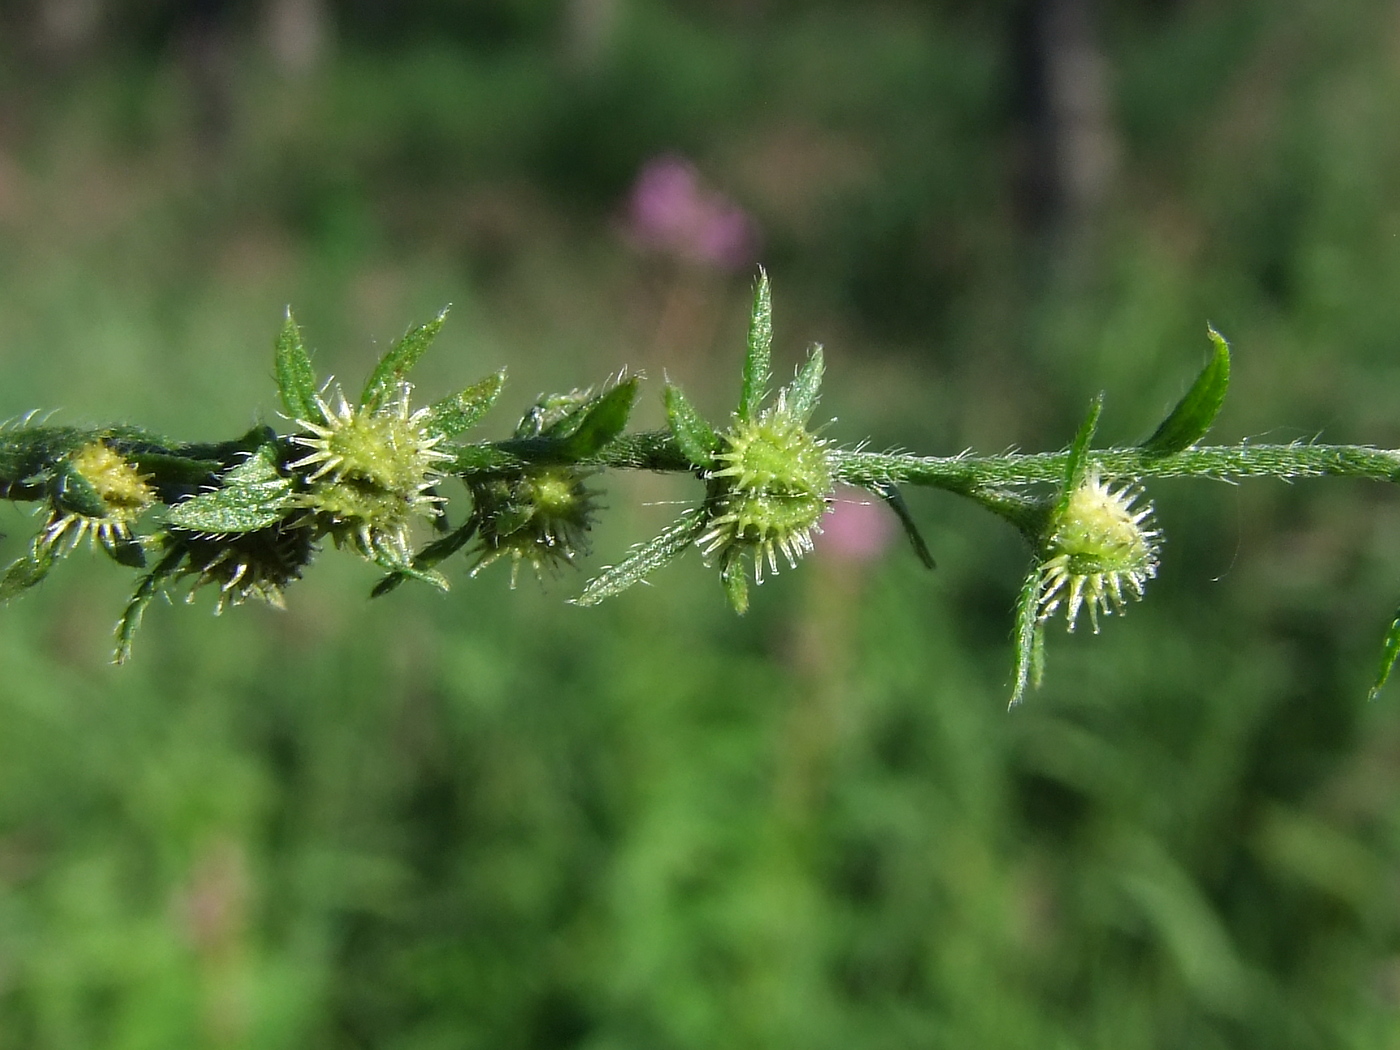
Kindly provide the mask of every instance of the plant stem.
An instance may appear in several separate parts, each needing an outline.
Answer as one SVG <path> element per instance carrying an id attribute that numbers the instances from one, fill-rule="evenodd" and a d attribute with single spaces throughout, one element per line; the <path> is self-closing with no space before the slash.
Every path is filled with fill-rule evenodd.
<path id="1" fill-rule="evenodd" d="M 1123 478 L 1198 477 L 1229 481 L 1251 477 L 1291 478 L 1325 476 L 1355 477 L 1383 481 L 1400 481 L 1400 452 L 1353 445 L 1299 444 L 1244 444 L 1230 446 L 1206 446 L 1159 456 L 1134 447 L 1093 450 L 1090 454 L 1104 475 Z M 999 490 L 1062 481 L 1069 451 L 985 456 L 920 456 L 904 453 L 833 449 L 830 453 L 834 475 L 843 481 L 868 487 L 895 484 L 935 487 L 986 501 L 988 490 Z M 17 428 L 0 436 L 0 495 L 13 500 L 41 499 L 44 489 L 33 480 L 81 439 L 121 434 L 123 428 L 81 429 L 41 427 Z M 667 431 L 648 431 L 621 435 L 583 463 L 600 467 L 688 473 L 694 469 Z M 535 438 L 461 445 L 448 472 L 467 478 L 502 474 L 553 461 L 556 444 Z M 193 460 L 206 471 L 234 451 L 243 452 L 266 438 L 266 432 L 218 445 L 174 445 L 162 447 L 144 444 L 155 474 L 175 473 L 178 460 Z M 140 447 L 129 439 L 115 443 Z"/>
<path id="2" fill-rule="evenodd" d="M 1106 476 L 1136 479 L 1151 477 L 1200 477 L 1228 481 L 1250 477 L 1275 477 L 1283 479 L 1319 476 L 1343 476 L 1385 481 L 1400 481 L 1400 452 L 1362 446 L 1309 444 L 1255 445 L 1195 447 L 1167 455 L 1155 455 L 1136 448 L 1108 448 L 1088 453 Z M 1020 486 L 1035 483 L 1059 483 L 1063 478 L 1069 451 L 1031 454 L 1010 453 L 996 456 L 923 457 L 904 454 L 837 450 L 833 454 L 833 470 L 842 480 L 866 486 L 884 482 L 935 487 L 966 494 L 979 488 Z"/>

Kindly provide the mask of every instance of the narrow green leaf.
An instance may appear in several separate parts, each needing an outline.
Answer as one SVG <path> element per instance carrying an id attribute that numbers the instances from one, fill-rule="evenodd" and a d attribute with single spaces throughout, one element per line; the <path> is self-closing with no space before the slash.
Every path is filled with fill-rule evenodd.
<path id="1" fill-rule="evenodd" d="M 726 553 L 721 569 L 721 582 L 731 609 L 738 615 L 744 615 L 749 607 L 749 592 L 748 581 L 742 557 L 736 550 L 731 550 Z"/>
<path id="2" fill-rule="evenodd" d="M 705 508 L 698 507 L 687 511 L 659 535 L 646 543 L 635 546 L 618 565 L 607 568 L 587 583 L 579 597 L 571 600 L 573 605 L 592 606 L 627 589 L 680 555 L 702 532 L 709 519 Z"/>
<path id="3" fill-rule="evenodd" d="M 928 570 L 936 569 L 936 564 L 901 493 L 893 483 L 883 483 L 875 486 L 872 490 L 878 496 L 892 509 L 899 521 L 909 542 L 920 561 Z"/>
<path id="4" fill-rule="evenodd" d="M 371 409 L 377 408 L 406 378 L 410 370 L 432 343 L 444 324 L 449 308 L 444 308 L 432 321 L 410 328 L 383 356 L 371 374 L 361 395 L 360 404 Z"/>
<path id="5" fill-rule="evenodd" d="M 702 417 L 677 386 L 667 383 L 664 392 L 664 401 L 669 425 L 678 446 L 692 465 L 698 469 L 706 470 L 714 466 L 714 454 L 719 444 L 719 438 L 709 423 Z"/>
<path id="6" fill-rule="evenodd" d="M 1088 413 L 1080 426 L 1070 447 L 1066 465 L 1064 487 L 1058 499 L 1054 516 L 1057 520 L 1063 515 L 1073 494 L 1084 481 L 1089 465 L 1088 453 L 1102 411 L 1104 395 L 1101 391 L 1092 401 Z"/>
<path id="7" fill-rule="evenodd" d="M 122 664 L 129 658 L 134 635 L 139 627 L 147 607 L 163 585 L 178 574 L 186 553 L 182 546 L 174 544 L 152 570 L 141 578 L 116 627 L 116 644 L 112 663 Z"/>
<path id="8" fill-rule="evenodd" d="M 478 523 L 474 515 L 461 527 L 417 552 L 409 569 L 397 568 L 378 582 L 371 593 L 371 598 L 377 598 L 389 593 L 409 579 L 423 579 L 422 574 L 426 574 L 445 559 L 466 545 L 476 532 Z M 446 591 L 446 580 L 437 573 L 432 573 L 428 582 Z"/>
<path id="9" fill-rule="evenodd" d="M 824 358 L 822 346 L 815 344 L 809 349 L 809 356 L 798 372 L 793 381 L 786 389 L 785 398 L 787 406 L 792 415 L 798 418 L 805 424 L 816 406 L 824 373 Z"/>
<path id="10" fill-rule="evenodd" d="M 638 378 L 634 376 L 623 380 L 590 403 L 576 429 L 561 441 L 560 451 L 565 459 L 575 461 L 586 459 L 595 455 L 625 429 L 637 393 Z"/>
<path id="11" fill-rule="evenodd" d="M 317 383 L 315 373 L 290 307 L 288 307 L 283 325 L 275 345 L 275 370 L 280 396 L 288 419 L 321 423 L 321 413 L 316 404 Z"/>
<path id="12" fill-rule="evenodd" d="M 1017 600 L 1015 628 L 1016 655 L 1013 690 L 1009 706 L 1014 707 L 1022 701 L 1028 688 L 1040 686 L 1043 675 L 1044 661 L 1044 635 L 1043 624 L 1038 615 L 1041 584 L 1041 573 L 1038 564 L 1026 577 Z"/>
<path id="13" fill-rule="evenodd" d="M 12 562 L 0 579 L 0 603 L 6 602 L 41 582 L 51 570 L 58 560 L 58 553 L 53 544 L 43 544 L 37 536 L 31 544 L 29 552 Z"/>
<path id="14" fill-rule="evenodd" d="M 166 519 L 168 525 L 193 531 L 220 534 L 251 532 L 272 525 L 284 517 L 291 504 L 291 481 L 278 473 L 275 447 L 267 444 L 225 474 L 218 489 L 192 497 L 170 508 Z"/>
<path id="15" fill-rule="evenodd" d="M 741 419 L 752 420 L 757 414 L 760 405 L 766 395 L 771 376 L 772 316 L 771 291 L 768 276 L 760 266 L 754 296 L 742 380 L 742 386 L 738 414 Z"/>
<path id="16" fill-rule="evenodd" d="M 1190 388 L 1154 433 L 1139 446 L 1145 452 L 1152 455 L 1168 455 L 1188 448 L 1203 438 L 1209 430 L 1221 408 L 1229 385 L 1231 361 L 1228 343 L 1213 327 L 1208 327 L 1208 335 L 1214 346 L 1211 357 Z"/>
<path id="17" fill-rule="evenodd" d="M 450 440 L 467 431 L 477 423 L 495 403 L 504 385 L 506 373 L 503 369 L 460 392 L 432 404 L 423 427 L 429 434 L 438 435 Z"/>
<path id="18" fill-rule="evenodd" d="M 1374 700 L 1382 690 L 1391 674 L 1397 661 L 1400 657 L 1400 611 L 1396 615 L 1390 626 L 1385 637 L 1381 659 L 1378 665 L 1375 679 L 1367 698 Z"/>

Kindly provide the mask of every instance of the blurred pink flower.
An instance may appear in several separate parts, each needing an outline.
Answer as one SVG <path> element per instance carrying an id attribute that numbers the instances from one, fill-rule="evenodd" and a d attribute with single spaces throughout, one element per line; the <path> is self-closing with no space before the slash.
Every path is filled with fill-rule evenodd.
<path id="1" fill-rule="evenodd" d="M 628 221 L 630 237 L 644 247 L 725 269 L 741 269 L 751 264 L 756 256 L 756 235 L 752 221 L 742 209 L 724 195 L 705 186 L 693 164 L 675 155 L 662 155 L 644 164 L 629 194 Z"/>
<path id="2" fill-rule="evenodd" d="M 844 488 L 838 490 L 833 507 L 820 523 L 822 531 L 816 542 L 818 554 L 856 564 L 866 564 L 878 558 L 896 537 L 894 516 L 880 501 L 863 490 Z"/>

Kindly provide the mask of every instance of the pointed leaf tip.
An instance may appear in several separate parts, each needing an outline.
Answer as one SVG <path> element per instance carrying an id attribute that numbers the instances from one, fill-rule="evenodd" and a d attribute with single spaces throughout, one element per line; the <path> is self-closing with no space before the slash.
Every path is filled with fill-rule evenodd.
<path id="1" fill-rule="evenodd" d="M 928 570 L 936 570 L 936 563 L 918 527 L 908 506 L 898 488 L 891 483 L 884 483 L 877 486 L 872 490 L 888 505 L 895 514 L 909 542 L 920 562 Z"/>
<path id="2" fill-rule="evenodd" d="M 442 328 L 451 307 L 444 307 L 434 319 L 421 325 L 410 327 L 400 339 L 394 343 L 381 359 L 371 374 L 361 395 L 360 404 L 371 409 L 378 407 L 406 378 L 412 368 L 432 343 Z"/>
<path id="3" fill-rule="evenodd" d="M 586 584 L 582 593 L 570 603 L 581 606 L 592 606 L 618 594 L 645 579 L 648 575 L 672 561 L 700 536 L 707 523 L 707 516 L 703 508 L 692 508 L 684 513 L 661 533 L 651 540 L 633 547 L 619 564 L 605 569 Z"/>
<path id="4" fill-rule="evenodd" d="M 637 393 L 639 378 L 635 375 L 624 379 L 591 401 L 585 411 L 581 423 L 563 442 L 562 452 L 565 458 L 576 461 L 594 456 L 625 430 Z"/>
<path id="5" fill-rule="evenodd" d="M 1044 659 L 1044 626 L 1038 615 L 1041 581 L 1040 567 L 1036 564 L 1026 577 L 1018 598 L 1016 610 L 1015 643 L 1016 648 L 1013 690 L 1008 707 L 1015 707 L 1021 703 L 1028 689 L 1038 687 L 1043 677 Z"/>
<path id="6" fill-rule="evenodd" d="M 461 392 L 440 400 L 432 405 L 423 427 L 429 434 L 437 435 L 450 440 L 469 430 L 486 414 L 495 403 L 503 387 L 506 376 L 505 368 L 481 380 Z"/>
<path id="7" fill-rule="evenodd" d="M 1088 453 L 1096 432 L 1104 401 L 1104 395 L 1101 391 L 1091 402 L 1089 409 L 1070 446 L 1065 471 L 1065 483 L 1056 506 L 1055 517 L 1063 515 L 1071 497 L 1083 482 L 1088 471 L 1090 460 Z"/>
<path id="8" fill-rule="evenodd" d="M 710 469 L 714 464 L 714 454 L 719 444 L 719 439 L 713 428 L 698 412 L 677 385 L 667 383 L 664 392 L 664 403 L 670 428 L 678 446 L 692 466 L 702 470 Z"/>
<path id="9" fill-rule="evenodd" d="M 809 350 L 808 358 L 800 368 L 791 384 L 786 388 L 784 395 L 789 411 L 805 423 L 815 408 L 819 397 L 821 385 L 824 375 L 824 353 L 820 344 L 814 344 Z"/>
<path id="10" fill-rule="evenodd" d="M 1202 439 L 1210 429 L 1223 404 L 1229 385 L 1231 365 L 1229 344 L 1213 327 L 1208 326 L 1207 333 L 1213 345 L 1211 357 L 1186 393 L 1159 427 L 1139 448 L 1149 455 L 1167 455 L 1184 450 Z"/>
<path id="11" fill-rule="evenodd" d="M 753 299 L 738 414 L 741 419 L 751 420 L 756 416 L 759 406 L 766 395 L 771 376 L 772 318 L 771 288 L 766 271 L 760 266 Z"/>
<path id="12" fill-rule="evenodd" d="M 275 344 L 275 374 L 285 414 L 290 419 L 320 422 L 320 412 L 316 403 L 317 386 L 315 373 L 290 306 L 287 306 L 283 324 Z"/>
<path id="13" fill-rule="evenodd" d="M 1400 613 L 1398 611 L 1385 636 L 1381 658 L 1377 666 L 1376 676 L 1367 698 L 1371 700 L 1376 699 L 1386 684 L 1400 655 Z"/>

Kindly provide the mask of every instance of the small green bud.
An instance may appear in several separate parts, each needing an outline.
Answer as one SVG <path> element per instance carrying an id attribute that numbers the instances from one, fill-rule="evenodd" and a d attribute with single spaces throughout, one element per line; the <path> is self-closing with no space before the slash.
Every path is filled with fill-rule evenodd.
<path id="1" fill-rule="evenodd" d="M 715 467 L 707 474 L 710 481 L 708 529 L 696 540 L 708 560 L 718 558 L 728 578 L 735 572 L 738 558 L 746 555 L 752 562 L 755 582 L 762 583 L 765 563 L 773 575 L 778 573 L 777 553 L 781 552 L 791 568 L 813 547 L 812 535 L 820 531 L 819 522 L 828 510 L 835 485 L 825 446 L 806 426 L 803 417 L 791 410 L 783 393 L 775 405 L 750 421 L 738 416 L 730 430 L 722 434 Z"/>
<path id="2" fill-rule="evenodd" d="M 1096 469 L 1091 467 L 1051 521 L 1041 565 L 1037 620 L 1042 623 L 1064 606 L 1069 631 L 1073 631 L 1081 607 L 1088 609 L 1094 632 L 1098 633 L 1098 613 L 1123 612 L 1126 598 L 1141 599 L 1146 581 L 1156 576 L 1160 532 L 1152 527 L 1153 505 L 1134 506 L 1140 492 L 1128 486 L 1114 490 L 1102 481 Z"/>
<path id="3" fill-rule="evenodd" d="M 542 468 L 511 477 L 469 482 L 480 541 L 478 561 L 471 571 L 473 576 L 503 557 L 511 558 L 511 587 L 516 585 L 520 563 L 528 562 L 539 577 L 545 568 L 555 569 L 572 561 L 577 553 L 587 550 L 587 536 L 597 510 L 596 493 L 584 484 L 591 472 L 574 466 L 562 465 Z"/>
<path id="4" fill-rule="evenodd" d="M 338 545 L 349 544 L 370 560 L 396 565 L 407 564 L 411 559 L 408 529 L 414 517 L 434 516 L 442 499 L 430 490 L 443 478 L 437 466 L 452 457 L 437 448 L 442 436 L 426 429 L 430 409 L 409 412 L 410 384 L 400 383 L 393 392 L 369 405 L 352 405 L 338 390 L 334 407 L 319 395 L 315 401 L 323 422 L 305 419 L 295 421 L 306 432 L 290 440 L 310 451 L 286 467 L 290 470 L 306 469 L 306 490 L 296 495 L 295 504 L 312 512 L 319 524 L 331 532 Z"/>

